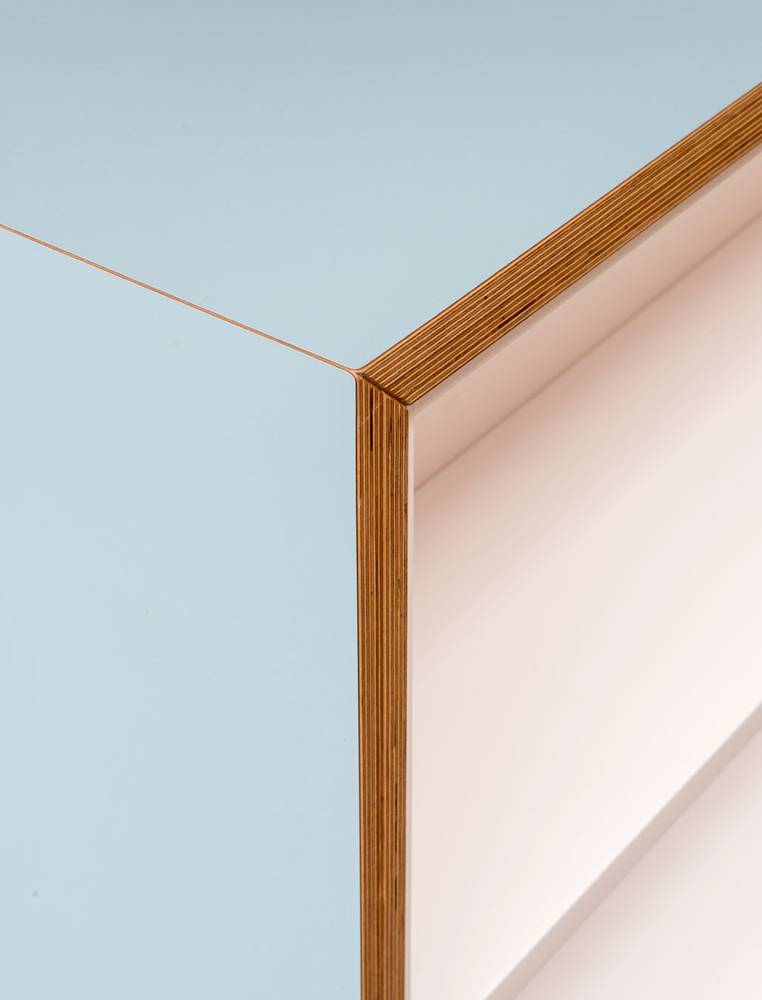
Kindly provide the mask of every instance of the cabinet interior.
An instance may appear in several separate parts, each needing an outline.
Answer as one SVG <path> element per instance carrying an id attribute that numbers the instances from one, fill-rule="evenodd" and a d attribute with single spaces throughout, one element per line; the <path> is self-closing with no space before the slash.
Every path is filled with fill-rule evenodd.
<path id="1" fill-rule="evenodd" d="M 762 866 L 759 861 L 762 838 L 762 797 L 759 793 L 759 776 L 762 771 L 762 734 L 757 733 L 710 785 L 603 901 L 591 916 L 542 969 L 521 994 L 521 1000 L 638 1000 L 651 996 L 714 1000 L 720 997 L 737 1000 L 760 995 L 759 929 L 762 916 Z"/>
<path id="2" fill-rule="evenodd" d="M 756 731 L 762 697 L 762 517 L 762 153 L 748 156 L 412 408 L 412 454 L 408 805 L 408 991 L 412 1000 L 479 1000 L 514 997 Z"/>

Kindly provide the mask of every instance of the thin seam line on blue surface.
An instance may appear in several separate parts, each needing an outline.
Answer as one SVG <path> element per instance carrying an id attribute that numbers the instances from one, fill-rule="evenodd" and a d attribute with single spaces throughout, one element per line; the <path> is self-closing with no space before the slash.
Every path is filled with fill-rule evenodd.
<path id="1" fill-rule="evenodd" d="M 13 227 L 0 223 L 0 230 L 27 240 L 42 247 L 94 268 L 112 276 L 121 279 L 160 296 L 265 339 L 270 342 L 284 347 L 348 373 L 356 378 L 355 370 L 288 341 L 282 339 L 211 309 L 205 307 L 136 278 L 130 276 L 108 266 L 97 262 Z"/>

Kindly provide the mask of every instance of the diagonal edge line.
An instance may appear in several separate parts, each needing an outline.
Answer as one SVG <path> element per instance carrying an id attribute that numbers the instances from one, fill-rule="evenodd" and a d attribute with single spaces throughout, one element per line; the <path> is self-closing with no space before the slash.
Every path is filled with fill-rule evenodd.
<path id="1" fill-rule="evenodd" d="M 276 344 L 353 375 L 355 370 L 298 345 L 268 333 L 243 322 L 179 296 L 112 268 L 8 225 L 0 223 L 0 230 L 29 241 L 42 247 L 94 268 L 111 276 L 125 281 L 179 304 L 192 309 Z"/>

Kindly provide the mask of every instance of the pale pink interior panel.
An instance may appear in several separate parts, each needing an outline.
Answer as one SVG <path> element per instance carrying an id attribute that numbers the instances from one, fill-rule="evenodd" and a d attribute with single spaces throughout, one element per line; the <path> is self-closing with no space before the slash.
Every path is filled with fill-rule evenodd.
<path id="1" fill-rule="evenodd" d="M 762 925 L 762 789 L 762 735 L 758 735 L 668 832 L 521 994 L 521 1000 L 662 1000 L 749 1000 L 762 996 L 762 959 L 760 955 L 760 929 Z M 503 1000 L 500 991 L 491 1000 Z"/>
<path id="2" fill-rule="evenodd" d="M 759 158 L 752 158 L 672 218 L 682 237 L 673 240 L 667 219 L 650 243 L 639 241 L 611 264 L 623 293 L 641 271 L 641 301 L 622 303 L 615 284 L 591 280 L 531 322 L 521 334 L 413 413 L 415 475 L 411 604 L 408 981 L 412 1000 L 482 1000 L 496 989 L 501 1000 L 516 995 L 588 912 L 578 906 L 597 887 L 608 893 L 618 861 L 640 843 L 644 851 L 688 802 L 681 789 L 695 797 L 756 729 L 762 695 L 762 317 L 762 230 Z M 482 400 L 481 416 L 463 429 L 469 394 Z M 521 345 L 546 331 L 545 353 Z M 658 280 L 660 252 L 683 257 L 662 262 L 671 280 Z"/>

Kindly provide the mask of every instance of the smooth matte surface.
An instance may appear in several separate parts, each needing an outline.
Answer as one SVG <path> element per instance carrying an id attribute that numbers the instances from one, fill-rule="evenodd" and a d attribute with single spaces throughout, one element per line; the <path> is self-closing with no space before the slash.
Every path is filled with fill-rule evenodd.
<path id="1" fill-rule="evenodd" d="M 527 954 L 762 700 L 762 629 L 755 603 L 762 584 L 762 461 L 758 443 L 762 406 L 762 300 L 758 283 L 762 258 L 762 220 L 757 220 L 415 492 L 412 583 L 410 891 L 411 1000 L 481 1000 L 519 967 Z"/>
<path id="2" fill-rule="evenodd" d="M 762 768 L 762 736 L 758 736 L 730 765 L 527 988 L 520 994 L 521 1000 L 638 1000 L 647 996 L 702 1000 L 745 1000 L 762 995 L 762 959 L 758 932 L 762 921 L 762 795 L 759 778 Z M 498 992 L 491 1000 L 502 1000 Z"/>
<path id="3" fill-rule="evenodd" d="M 351 366 L 363 365 L 758 82 L 762 7 L 752 0 L 641 3 L 545 0 L 532 4 L 494 0 L 430 5 L 285 2 L 277 5 L 227 0 L 211 5 L 164 0 L 129 5 L 3 1 L 0 11 L 4 55 L 0 71 L 2 136 L 0 220 Z"/>
<path id="4" fill-rule="evenodd" d="M 354 383 L 348 375 L 0 232 L 0 525 L 0 886 L 0 995 L 15 1000 L 145 1000 L 276 997 L 356 1000 L 359 995 L 359 876 L 355 518 Z"/>

